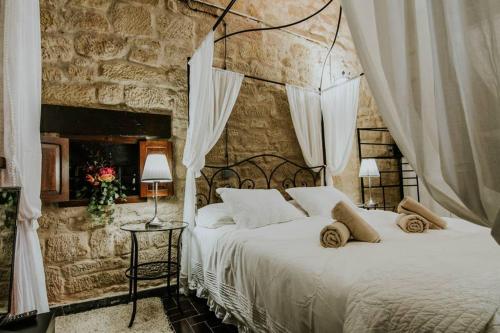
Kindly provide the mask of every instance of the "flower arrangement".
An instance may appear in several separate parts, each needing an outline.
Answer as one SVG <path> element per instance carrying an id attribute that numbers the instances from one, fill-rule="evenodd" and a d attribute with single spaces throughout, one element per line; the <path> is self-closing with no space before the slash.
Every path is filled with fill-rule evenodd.
<path id="1" fill-rule="evenodd" d="M 126 189 L 116 177 L 116 170 L 111 164 L 111 155 L 109 159 L 101 158 L 100 153 L 92 155 L 92 160 L 88 162 L 84 169 L 85 179 L 84 187 L 78 192 L 77 196 L 81 198 L 84 197 L 89 197 L 89 202 L 87 210 L 94 220 L 98 222 L 103 222 L 107 220 L 112 223 L 113 217 L 115 200 L 119 199 L 125 202 L 126 196 L 122 191 Z"/>

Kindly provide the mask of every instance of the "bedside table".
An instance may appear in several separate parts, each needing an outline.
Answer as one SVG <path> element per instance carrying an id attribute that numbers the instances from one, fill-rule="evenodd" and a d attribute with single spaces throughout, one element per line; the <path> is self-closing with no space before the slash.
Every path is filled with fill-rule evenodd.
<path id="1" fill-rule="evenodd" d="M 128 327 L 132 326 L 135 318 L 137 305 L 137 284 L 139 280 L 148 280 L 167 279 L 167 289 L 170 297 L 170 288 L 171 286 L 170 277 L 175 276 L 177 280 L 176 297 L 178 303 L 179 297 L 179 271 L 181 248 L 181 238 L 183 230 L 189 225 L 184 222 L 172 221 L 174 222 L 166 222 L 159 226 L 149 227 L 144 223 L 136 223 L 126 224 L 120 227 L 121 230 L 130 232 L 131 236 L 131 250 L 130 267 L 126 270 L 125 274 L 129 281 L 129 301 L 133 301 L 133 306 L 131 318 Z M 139 248 L 137 238 L 137 233 L 150 233 L 153 232 L 168 232 L 168 244 L 167 261 L 158 261 L 139 263 Z M 174 230 L 180 230 L 177 241 L 177 258 L 174 262 L 172 259 L 172 238 Z"/>

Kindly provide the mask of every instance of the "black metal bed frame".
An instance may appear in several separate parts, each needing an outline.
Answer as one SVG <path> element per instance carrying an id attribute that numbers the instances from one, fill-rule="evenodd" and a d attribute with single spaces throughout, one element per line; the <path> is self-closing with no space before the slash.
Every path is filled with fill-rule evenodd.
<path id="1" fill-rule="evenodd" d="M 229 187 L 243 189 L 251 189 L 260 188 L 269 189 L 273 188 L 282 191 L 288 188 L 295 187 L 318 186 L 325 177 L 325 165 L 310 167 L 302 165 L 284 157 L 273 154 L 259 154 L 239 161 L 229 165 L 223 165 L 219 166 L 209 165 L 205 166 L 201 172 L 202 176 L 198 182 L 197 201 L 197 207 L 199 208 L 214 202 L 220 201 L 215 192 L 218 187 Z M 258 180 L 251 178 L 251 175 L 259 175 Z"/>
<path id="2" fill-rule="evenodd" d="M 385 210 L 394 210 L 396 207 L 388 205 L 386 198 L 387 193 L 387 189 L 395 188 L 399 189 L 400 200 L 402 200 L 404 196 L 404 191 L 405 187 L 416 187 L 417 191 L 417 198 L 419 202 L 420 200 L 419 185 L 417 176 L 415 172 L 407 162 L 403 162 L 404 157 L 398 147 L 395 143 L 371 142 L 363 140 L 363 136 L 362 133 L 369 132 L 375 132 L 390 133 L 387 128 L 357 128 L 358 150 L 359 162 L 363 159 L 390 160 L 396 161 L 397 165 L 397 169 L 389 169 L 384 170 L 379 167 L 380 176 L 378 185 L 372 185 L 371 189 L 380 189 L 382 193 L 382 208 Z M 387 154 L 382 156 L 368 156 L 364 154 L 363 147 L 367 146 L 378 146 L 385 147 Z M 398 174 L 399 184 L 387 184 L 384 180 L 384 176 L 389 174 Z M 361 178 L 360 187 L 363 202 L 365 202 L 365 190 L 369 189 L 369 186 L 364 183 L 364 178 Z M 405 184 L 405 180 L 414 180 L 415 184 Z M 414 176 L 407 174 L 414 173 Z"/>

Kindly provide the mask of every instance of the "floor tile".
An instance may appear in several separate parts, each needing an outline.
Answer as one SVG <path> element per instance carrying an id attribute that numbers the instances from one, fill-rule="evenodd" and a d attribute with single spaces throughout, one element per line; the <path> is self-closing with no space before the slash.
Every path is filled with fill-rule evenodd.
<path id="1" fill-rule="evenodd" d="M 237 329 L 235 326 L 223 324 L 221 320 L 217 318 L 214 313 L 210 311 L 205 299 L 201 299 L 194 296 L 187 297 L 182 295 L 179 300 L 179 307 L 174 299 L 163 299 L 165 312 L 177 333 L 211 333 L 215 332 L 222 333 L 237 333 Z"/>
<path id="2" fill-rule="evenodd" d="M 174 323 L 172 325 L 176 333 L 193 333 L 193 330 L 192 330 L 190 325 L 189 324 L 186 320 L 182 320 Z"/>
<path id="3" fill-rule="evenodd" d="M 208 325 L 204 322 L 202 322 L 191 326 L 192 330 L 196 333 L 212 333 L 212 331 Z"/>

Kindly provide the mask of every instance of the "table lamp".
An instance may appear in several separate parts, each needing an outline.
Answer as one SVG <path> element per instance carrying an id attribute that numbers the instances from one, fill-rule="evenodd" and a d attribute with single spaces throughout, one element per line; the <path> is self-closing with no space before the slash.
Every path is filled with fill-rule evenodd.
<path id="1" fill-rule="evenodd" d="M 359 173 L 359 177 L 368 177 L 369 183 L 369 200 L 367 204 L 367 206 L 372 206 L 372 207 L 376 205 L 372 198 L 371 179 L 373 177 L 380 177 L 379 168 L 378 170 L 377 164 L 375 159 L 362 159 Z"/>
<path id="2" fill-rule="evenodd" d="M 165 154 L 156 152 L 147 155 L 141 179 L 141 182 L 146 183 L 152 183 L 154 188 L 154 200 L 155 204 L 154 217 L 150 221 L 146 223 L 146 226 L 157 226 L 162 225 L 162 221 L 158 218 L 157 213 L 157 200 L 158 184 L 161 183 L 172 182 L 172 178 L 170 168 Z"/>

